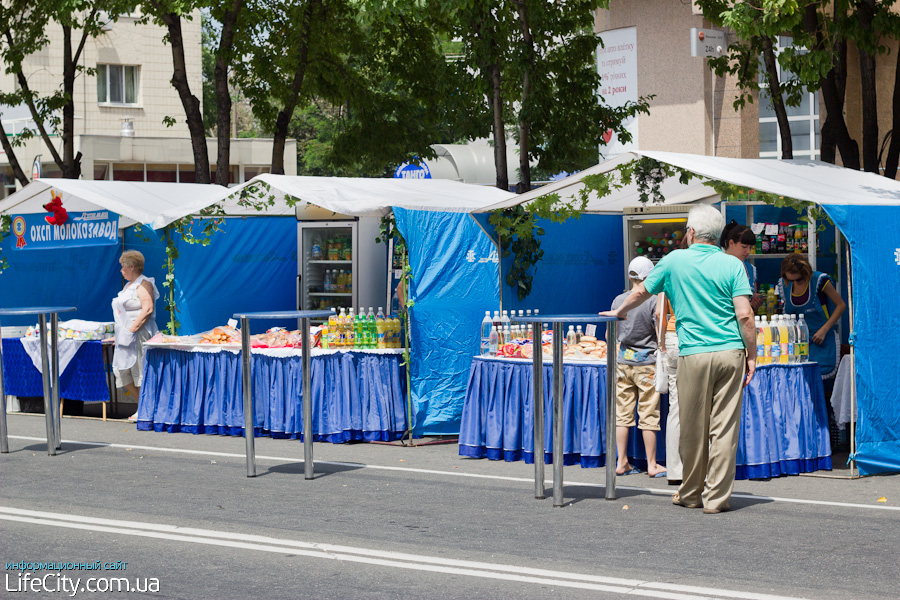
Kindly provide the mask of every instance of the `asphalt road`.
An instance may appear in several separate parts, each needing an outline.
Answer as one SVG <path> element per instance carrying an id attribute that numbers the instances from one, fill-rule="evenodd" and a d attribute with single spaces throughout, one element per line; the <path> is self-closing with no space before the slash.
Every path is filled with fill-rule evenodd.
<path id="1" fill-rule="evenodd" d="M 25 598 L 72 596 L 71 592 L 43 591 L 12 563 L 102 563 L 99 571 L 55 570 L 32 573 L 54 590 L 63 576 L 80 580 L 75 597 L 116 597 L 124 594 L 87 591 L 124 584 L 107 580 L 117 577 L 157 598 L 419 598 L 443 600 L 481 598 L 619 598 L 630 594 L 653 598 L 830 599 L 897 599 L 900 581 L 900 475 L 849 480 L 794 476 L 763 482 L 737 482 L 731 512 L 714 516 L 672 505 L 666 481 L 635 475 L 618 479 L 618 500 L 604 500 L 605 470 L 566 467 L 565 508 L 533 497 L 533 466 L 460 458 L 455 443 L 409 447 L 371 444 L 315 444 L 316 478 L 304 481 L 300 441 L 256 439 L 258 478 L 246 478 L 243 438 L 138 432 L 132 423 L 64 418 L 62 451 L 47 457 L 42 415 L 9 415 L 10 453 L 0 457 L 0 549 L 5 566 L 4 597 Z M 549 497 L 553 470 L 546 469 Z"/>

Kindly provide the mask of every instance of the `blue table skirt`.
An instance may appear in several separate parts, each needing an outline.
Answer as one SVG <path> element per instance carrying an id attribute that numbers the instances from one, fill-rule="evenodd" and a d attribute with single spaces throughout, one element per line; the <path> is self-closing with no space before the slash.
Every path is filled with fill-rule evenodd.
<path id="1" fill-rule="evenodd" d="M 226 351 L 213 353 L 154 348 L 147 348 L 138 415 L 138 429 L 147 431 L 200 433 L 242 436 L 244 427 L 241 355 Z M 398 440 L 407 429 L 405 379 L 400 355 L 350 352 L 311 357 L 312 408 L 314 440 L 341 443 L 355 440 L 372 441 Z M 252 358 L 252 387 L 255 434 L 279 438 L 302 439 L 302 365 L 300 356 L 276 357 L 254 354 Z"/>
<path id="2" fill-rule="evenodd" d="M 757 369 L 755 377 L 744 393 L 741 432 L 737 453 L 737 479 L 757 479 L 832 468 L 827 413 L 818 365 L 810 363 L 801 365 L 767 365 Z M 464 456 L 533 463 L 532 363 L 520 361 L 475 358 L 471 366 L 459 438 L 459 454 Z M 565 364 L 563 409 L 565 421 L 564 464 L 590 468 L 605 466 L 606 364 Z M 545 462 L 552 463 L 552 365 L 544 364 Z M 646 469 L 646 457 L 640 432 L 632 427 L 627 453 L 632 463 Z M 661 430 L 657 435 L 657 455 L 659 462 L 665 463 L 665 427 L 669 396 L 661 397 Z"/>
<path id="3" fill-rule="evenodd" d="M 90 402 L 111 400 L 107 381 L 107 373 L 104 365 L 102 345 L 101 341 L 85 341 L 78 350 L 72 360 L 61 374 L 59 380 L 60 398 Z M 42 375 L 35 367 L 31 359 L 25 351 L 20 338 L 3 338 L 3 352 L 4 391 L 8 395 L 23 397 L 43 397 Z"/>

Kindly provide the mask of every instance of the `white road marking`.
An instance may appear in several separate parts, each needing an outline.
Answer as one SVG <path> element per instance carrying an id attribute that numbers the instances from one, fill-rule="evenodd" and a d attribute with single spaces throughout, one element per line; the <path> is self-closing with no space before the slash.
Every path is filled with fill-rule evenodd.
<path id="1" fill-rule="evenodd" d="M 527 483 L 533 483 L 535 479 L 529 478 L 489 475 L 419 468 L 372 465 L 363 463 L 316 460 L 316 464 L 351 467 L 353 468 L 404 472 L 481 479 Z M 99 442 L 88 442 L 64 439 L 61 443 L 96 447 L 196 455 L 238 459 L 245 460 L 245 454 L 197 450 Z M 848 508 L 879 510 L 900 511 L 900 506 L 874 505 L 819 500 L 764 496 L 749 494 L 733 493 L 731 498 L 743 498 L 760 502 L 775 502 Z M 655 495 L 671 496 L 674 491 L 640 487 L 616 485 L 616 489 L 634 491 Z M 288 457 L 267 456 L 257 454 L 255 459 L 285 463 L 304 463 L 303 459 Z M 605 488 L 605 484 L 566 481 L 566 486 Z M 46 438 L 8 435 L 9 439 L 46 442 Z"/>
<path id="2" fill-rule="evenodd" d="M 404 569 L 581 589 L 670 600 L 717 600 L 726 599 L 749 600 L 803 600 L 799 598 L 641 580 L 617 578 L 500 564 L 460 560 L 329 544 L 323 544 L 223 531 L 182 527 L 158 523 L 117 520 L 5 507 L 0 507 L 0 520 L 81 530 L 218 546 L 238 549 L 294 555 Z"/>

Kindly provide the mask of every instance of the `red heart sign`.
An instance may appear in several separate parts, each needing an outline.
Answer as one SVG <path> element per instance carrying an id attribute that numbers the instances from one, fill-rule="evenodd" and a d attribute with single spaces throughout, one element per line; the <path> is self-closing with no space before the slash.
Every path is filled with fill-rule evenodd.
<path id="1" fill-rule="evenodd" d="M 609 129 L 604 132 L 602 138 L 603 136 L 604 143 L 608 144 L 610 141 L 613 135 L 613 129 Z"/>

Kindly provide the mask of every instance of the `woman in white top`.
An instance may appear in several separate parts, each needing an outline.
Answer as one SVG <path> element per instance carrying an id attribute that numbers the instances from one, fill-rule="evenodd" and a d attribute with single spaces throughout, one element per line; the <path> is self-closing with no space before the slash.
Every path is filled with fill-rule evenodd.
<path id="1" fill-rule="evenodd" d="M 123 253 L 119 260 L 123 277 L 127 282 L 123 289 L 112 301 L 115 324 L 115 350 L 112 364 L 117 382 L 117 387 L 123 387 L 137 400 L 139 396 L 143 363 L 143 343 L 158 333 L 155 317 L 154 302 L 160 297 L 154 279 L 143 276 L 144 258 L 140 251 L 130 250 Z M 138 420 L 136 412 L 129 420 Z"/>

